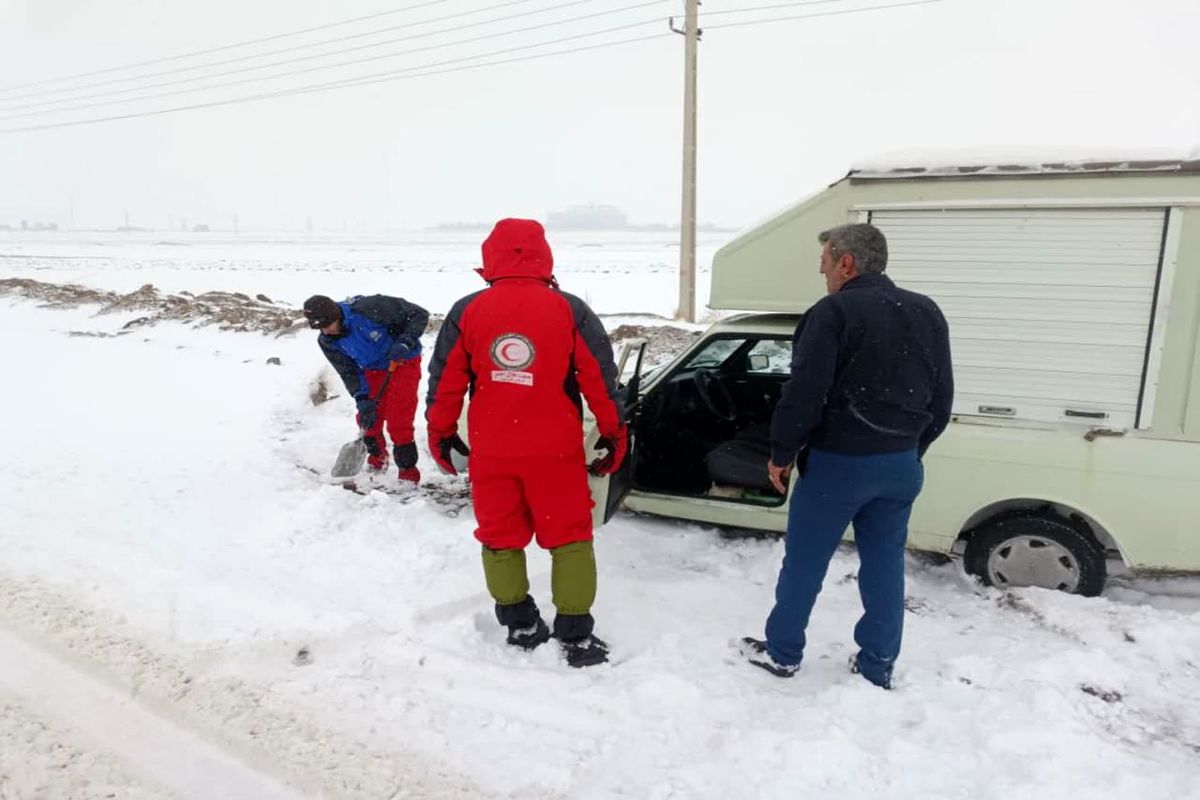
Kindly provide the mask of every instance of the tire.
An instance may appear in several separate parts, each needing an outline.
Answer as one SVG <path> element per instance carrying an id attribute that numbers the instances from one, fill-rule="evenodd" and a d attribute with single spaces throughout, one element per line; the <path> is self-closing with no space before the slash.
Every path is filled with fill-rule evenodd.
<path id="1" fill-rule="evenodd" d="M 1051 514 L 1027 512 L 994 518 L 980 525 L 968 541 L 964 562 L 968 572 L 981 578 L 985 584 L 999 588 L 1030 586 L 1059 590 L 1090 597 L 1099 595 L 1104 588 L 1107 570 L 1105 553 L 1092 536 L 1066 520 Z"/>

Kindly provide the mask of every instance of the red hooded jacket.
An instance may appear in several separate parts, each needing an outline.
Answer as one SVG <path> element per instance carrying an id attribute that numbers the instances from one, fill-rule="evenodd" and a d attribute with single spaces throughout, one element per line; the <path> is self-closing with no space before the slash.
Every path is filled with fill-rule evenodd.
<path id="1" fill-rule="evenodd" d="M 616 399 L 616 371 L 611 344 L 601 322 L 583 300 L 559 290 L 552 277 L 553 257 L 541 224 L 530 220 L 506 219 L 499 222 L 482 246 L 483 268 L 479 271 L 490 287 L 459 300 L 444 319 L 431 360 L 426 416 L 431 435 L 456 433 L 465 393 L 471 392 L 467 434 L 473 453 L 489 457 L 565 455 L 583 448 L 581 393 L 597 420 L 601 436 L 616 436 L 622 424 L 622 412 Z"/>

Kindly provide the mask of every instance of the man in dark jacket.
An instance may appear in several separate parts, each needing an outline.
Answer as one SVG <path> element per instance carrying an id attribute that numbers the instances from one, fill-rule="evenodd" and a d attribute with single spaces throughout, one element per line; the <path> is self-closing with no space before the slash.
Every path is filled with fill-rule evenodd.
<path id="1" fill-rule="evenodd" d="M 780 677 L 792 676 L 801 665 L 808 619 L 833 555 L 846 528 L 852 523 L 861 563 L 858 581 L 864 612 L 854 631 L 859 649 L 851 668 L 879 687 L 890 688 L 893 666 L 900 652 L 904 607 L 904 555 L 910 511 L 924 481 L 921 457 L 947 426 L 951 412 L 953 385 L 947 321 L 929 297 L 897 288 L 885 273 L 888 247 L 883 233 L 869 224 L 844 225 L 822 233 L 821 269 L 829 293 L 806 313 L 794 336 L 791 377 L 774 412 L 771 428 L 772 455 L 767 469 L 776 488 L 782 493 L 798 456 L 802 477 L 791 499 L 785 554 L 777 585 L 775 605 L 766 623 L 766 640 L 742 639 L 741 651 L 750 662 Z"/>
<path id="2" fill-rule="evenodd" d="M 450 452 L 467 453 L 457 431 L 465 393 L 471 391 L 468 419 L 471 486 L 485 577 L 500 624 L 508 627 L 508 644 L 531 650 L 551 637 L 529 589 L 524 548 L 534 539 L 551 553 L 553 603 L 558 611 L 552 627 L 569 665 L 581 668 L 607 660 L 607 645 L 593 634 L 594 620 L 590 612 L 596 593 L 596 568 L 593 547 L 592 515 L 582 428 L 582 398 L 594 414 L 607 455 L 591 465 L 596 472 L 609 474 L 618 468 L 625 454 L 627 436 L 616 394 L 616 372 L 611 345 L 603 325 L 583 300 L 559 290 L 552 275 L 553 258 L 541 225 L 533 220 L 507 219 L 499 222 L 482 246 L 482 276 L 490 287 L 458 300 L 442 325 L 431 361 L 426 414 L 431 454 L 443 471 L 455 474 Z"/>
<path id="3" fill-rule="evenodd" d="M 357 405 L 357 420 L 364 433 L 369 468 L 378 473 L 387 467 L 388 457 L 383 431 L 386 423 L 400 480 L 414 484 L 420 481 L 414 437 L 414 421 L 418 400 L 418 387 L 421 375 L 421 337 L 428 323 L 428 311 L 401 298 L 378 295 L 353 298 L 338 304 L 327 296 L 315 295 L 304 303 L 304 313 L 311 328 L 321 330 L 318 340 L 320 348 L 341 378 Z M 385 394 L 379 395 L 390 370 Z"/>

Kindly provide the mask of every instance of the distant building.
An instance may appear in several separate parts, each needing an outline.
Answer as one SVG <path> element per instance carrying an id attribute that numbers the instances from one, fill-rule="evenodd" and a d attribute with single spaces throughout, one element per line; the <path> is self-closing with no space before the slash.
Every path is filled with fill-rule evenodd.
<path id="1" fill-rule="evenodd" d="M 440 223 L 434 226 L 434 230 L 451 232 L 458 231 L 488 231 L 495 223 L 479 222 L 464 222 Z"/>
<path id="2" fill-rule="evenodd" d="M 571 206 L 567 210 L 549 213 L 547 217 L 547 227 L 560 230 L 620 230 L 628 228 L 627 216 L 615 206 L 589 204 L 578 206 Z"/>
<path id="3" fill-rule="evenodd" d="M 22 219 L 20 225 L 20 230 L 27 232 L 57 231 L 58 227 L 57 223 L 46 223 L 39 221 L 35 221 L 31 224 L 28 219 Z M 0 230 L 13 230 L 13 228 L 7 225 L 2 225 Z"/>

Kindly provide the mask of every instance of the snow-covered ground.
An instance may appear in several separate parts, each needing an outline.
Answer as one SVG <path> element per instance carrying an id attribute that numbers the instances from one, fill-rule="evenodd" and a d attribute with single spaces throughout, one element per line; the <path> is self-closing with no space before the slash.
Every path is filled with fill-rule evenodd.
<path id="1" fill-rule="evenodd" d="M 883 693 L 845 670 L 858 603 L 853 550 L 839 552 L 814 617 L 808 660 L 798 678 L 783 682 L 734 660 L 731 639 L 761 632 L 782 550 L 779 541 L 731 539 L 697 525 L 620 515 L 598 533 L 598 633 L 613 644 L 612 665 L 570 671 L 547 646 L 529 655 L 506 647 L 485 591 L 469 511 L 429 496 L 359 495 L 326 484 L 320 474 L 354 430 L 346 397 L 314 407 L 309 385 L 327 369 L 310 335 L 277 338 L 168 323 L 108 337 L 129 315 L 94 316 L 94 309 L 57 310 L 0 297 L 4 387 L 0 408 L 0 798 L 320 797 L 705 798 L 1200 798 L 1200 579 L 1116 580 L 1099 600 L 1033 590 L 1004 593 L 979 587 L 952 565 L 911 558 L 906 641 L 894 692 Z M 434 305 L 461 265 L 443 255 L 442 271 L 377 267 L 294 274 L 273 245 L 230 250 L 236 263 L 263 263 L 250 273 L 146 262 L 52 268 L 47 258 L 0 258 L 0 276 L 76 281 L 101 288 L 235 289 L 299 302 L 309 292 L 393 291 Z M 665 311 L 673 294 L 631 258 L 618 278 L 581 267 L 567 279 L 596 286 L 599 312 Z M 531 550 L 532 592 L 549 608 L 549 558 Z M 436 474 L 423 455 L 428 482 L 452 493 L 463 484 Z"/>
<path id="2" fill-rule="evenodd" d="M 487 230 L 366 235 L 341 234 L 199 233 L 165 232 L 124 233 L 106 232 L 85 233 L 0 231 L 0 276 L 18 276 L 53 283 L 79 283 L 93 288 L 129 292 L 149 282 L 167 292 L 237 291 L 253 295 L 262 293 L 297 308 L 307 296 L 318 292 L 335 297 L 382 292 L 407 297 L 432 309 L 446 309 L 459 297 L 482 287 L 472 269 L 480 265 L 480 247 Z M 549 232 L 555 255 L 556 272 L 563 287 L 608 313 L 637 312 L 673 316 L 677 302 L 678 234 L 642 232 Z M 696 257 L 702 273 L 697 283 L 698 306 L 702 311 L 708 299 L 708 267 L 717 248 L 732 237 L 727 233 L 700 233 Z"/>

